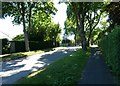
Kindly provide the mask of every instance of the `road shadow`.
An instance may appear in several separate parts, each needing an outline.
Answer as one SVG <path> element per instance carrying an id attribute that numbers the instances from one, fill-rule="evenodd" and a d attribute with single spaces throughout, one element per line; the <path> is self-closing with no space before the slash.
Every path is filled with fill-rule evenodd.
<path id="1" fill-rule="evenodd" d="M 68 55 L 74 51 L 68 50 L 57 50 L 59 51 L 49 54 L 42 55 L 40 59 L 37 60 L 40 61 L 44 62 L 48 65 L 51 63 L 56 61 Z"/>
<path id="2" fill-rule="evenodd" d="M 2 62 L 2 71 L 6 71 L 15 69 L 16 67 L 19 68 L 23 67 L 25 65 L 21 64 L 23 65 L 19 64 L 21 65 L 17 65 L 18 63 L 23 61 L 23 59 L 19 59 L 17 60 L 5 62 Z M 16 65 L 16 66 L 15 67 L 15 65 Z"/>
<path id="3" fill-rule="evenodd" d="M 69 49 L 62 49 L 60 50 L 54 51 L 43 53 L 45 54 L 39 54 L 31 56 L 25 59 L 20 59 L 12 61 L 7 62 L 3 62 L 3 65 L 2 72 L 0 72 L 0 77 L 4 78 L 3 79 L 3 84 L 11 84 L 23 77 L 28 75 L 33 72 L 37 71 L 44 68 L 45 67 L 58 60 L 65 57 L 66 56 L 71 54 L 74 50 L 73 48 L 73 50 Z"/>
<path id="4" fill-rule="evenodd" d="M 29 70 L 25 70 L 23 71 L 19 72 L 11 76 L 7 77 L 3 77 L 2 80 L 2 86 L 11 85 L 19 79 L 21 79 L 21 77 L 27 76 L 25 75 L 32 72 Z M 6 83 L 6 79 L 7 81 L 9 83 Z"/>

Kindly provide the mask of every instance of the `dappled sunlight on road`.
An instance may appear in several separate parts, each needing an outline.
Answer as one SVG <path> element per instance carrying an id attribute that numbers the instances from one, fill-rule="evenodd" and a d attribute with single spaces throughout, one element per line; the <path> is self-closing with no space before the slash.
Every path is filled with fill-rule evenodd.
<path id="1" fill-rule="evenodd" d="M 20 61 L 16 60 L 7 62 L 3 62 L 2 68 L 2 72 L 0 72 L 0 77 L 3 77 L 10 76 L 17 73 L 22 71 L 29 70 L 34 71 L 36 66 L 37 67 L 39 68 L 44 66 L 45 64 L 45 63 L 41 61 L 36 61 L 41 58 L 43 58 L 41 56 L 45 54 L 48 54 L 48 51 L 47 53 L 34 55 L 33 56 L 29 56 L 29 57 L 25 59 Z M 51 54 L 55 52 L 56 51 L 53 51 L 49 52 L 49 54 Z M 25 65 L 23 67 L 18 67 L 20 66 L 23 65 Z M 5 66 L 8 64 L 9 65 L 9 69 L 8 66 Z M 19 68 L 15 69 L 17 67 Z"/>
<path id="2" fill-rule="evenodd" d="M 53 50 L 55 51 L 46 52 L 41 54 L 37 54 L 32 56 L 30 56 L 25 59 L 21 58 L 23 59 L 14 60 L 6 62 L 3 62 L 2 65 L 2 71 L 0 71 L 0 77 L 4 78 L 3 79 L 3 84 L 9 84 L 13 83 L 17 80 L 31 73 L 32 72 L 34 72 L 44 68 L 46 66 L 64 57 L 64 56 L 69 54 L 79 48 L 77 47 L 66 47 L 68 48 L 59 49 Z"/>

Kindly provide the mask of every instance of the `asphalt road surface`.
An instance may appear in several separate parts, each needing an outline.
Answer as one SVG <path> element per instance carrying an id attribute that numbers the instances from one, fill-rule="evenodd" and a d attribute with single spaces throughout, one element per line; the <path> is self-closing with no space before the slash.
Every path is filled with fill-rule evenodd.
<path id="1" fill-rule="evenodd" d="M 29 56 L 29 57 L 16 60 L 14 60 L 6 62 L 2 62 L 2 70 L 0 70 L 0 79 L 2 78 L 1 82 L 3 85 L 6 84 L 12 84 L 23 77 L 26 76 L 31 73 L 38 70 L 43 68 L 48 65 L 60 59 L 66 57 L 64 56 L 69 55 L 73 52 L 80 48 L 81 47 L 66 47 L 68 48 L 59 49 L 52 51 L 40 54 L 32 55 L 34 56 Z"/>
<path id="2" fill-rule="evenodd" d="M 107 65 L 106 65 L 104 60 L 102 56 L 101 57 L 101 52 L 97 49 L 99 48 L 92 48 L 91 51 L 91 57 L 89 59 L 83 72 L 83 74 L 79 83 L 79 86 L 83 85 L 84 83 L 86 86 L 91 85 L 95 86 L 93 85 L 97 86 L 96 85 L 100 86 L 98 85 L 103 86 L 101 85 L 106 86 L 112 86 L 110 85 L 115 86 L 116 86 L 115 83 L 115 82 L 112 75 L 111 74 L 108 69 Z"/>

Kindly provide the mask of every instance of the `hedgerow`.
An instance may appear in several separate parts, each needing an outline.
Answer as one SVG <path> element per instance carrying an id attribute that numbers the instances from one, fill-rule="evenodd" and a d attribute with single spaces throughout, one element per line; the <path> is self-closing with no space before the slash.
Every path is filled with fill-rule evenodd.
<path id="1" fill-rule="evenodd" d="M 100 47 L 106 62 L 109 67 L 113 73 L 118 74 L 120 74 L 120 66 L 119 68 L 120 64 L 120 26 L 118 26 L 114 28 L 111 33 L 110 33 L 104 37 L 102 39 L 99 44 L 99 48 Z"/>

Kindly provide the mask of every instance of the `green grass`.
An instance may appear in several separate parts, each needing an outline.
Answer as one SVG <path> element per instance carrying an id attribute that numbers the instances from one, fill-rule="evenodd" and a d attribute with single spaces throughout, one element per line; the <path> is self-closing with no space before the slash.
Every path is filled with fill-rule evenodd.
<path id="1" fill-rule="evenodd" d="M 16 60 L 14 59 L 24 58 L 28 56 L 29 56 L 42 53 L 52 51 L 50 50 L 58 49 L 56 48 L 48 48 L 50 49 L 39 50 L 27 52 L 21 52 L 9 54 L 7 54 L 2 57 L 0 57 L 0 60 L 5 61 Z"/>
<path id="2" fill-rule="evenodd" d="M 90 53 L 89 52 L 85 52 L 80 49 L 81 50 L 79 50 L 68 56 L 67 56 L 64 58 L 55 62 L 43 69 L 38 71 L 31 74 L 16 82 L 17 83 L 13 85 L 22 84 L 41 84 L 42 86 L 46 86 L 50 85 L 57 86 L 72 85 L 73 85 L 77 84 L 81 77 L 81 75 L 85 66 L 86 63 L 90 55 Z"/>

